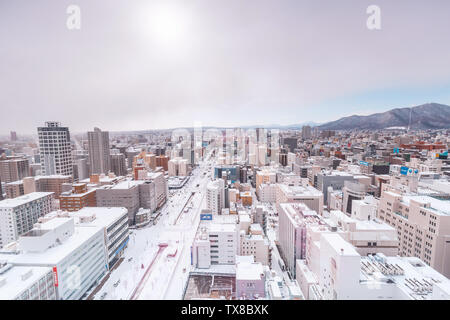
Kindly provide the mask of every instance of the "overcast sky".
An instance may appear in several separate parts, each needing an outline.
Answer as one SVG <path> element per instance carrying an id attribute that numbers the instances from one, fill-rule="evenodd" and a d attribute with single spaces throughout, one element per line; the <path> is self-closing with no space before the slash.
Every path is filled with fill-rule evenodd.
<path id="1" fill-rule="evenodd" d="M 94 126 L 110 131 L 168 128 L 193 125 L 198 120 L 204 125 L 231 126 L 265 124 L 292 124 L 308 121 L 323 122 L 354 114 L 368 114 L 398 107 L 407 107 L 429 102 L 450 103 L 450 1 L 382 0 L 181 0 L 148 1 L 126 0 L 0 0 L 0 135 L 13 130 L 19 133 L 36 133 L 36 127 L 48 120 L 60 121 L 74 132 L 90 131 Z M 366 8 L 374 3 L 381 8 L 381 30 L 368 31 Z M 71 3 L 81 7 L 81 30 L 68 30 L 66 9 Z"/>

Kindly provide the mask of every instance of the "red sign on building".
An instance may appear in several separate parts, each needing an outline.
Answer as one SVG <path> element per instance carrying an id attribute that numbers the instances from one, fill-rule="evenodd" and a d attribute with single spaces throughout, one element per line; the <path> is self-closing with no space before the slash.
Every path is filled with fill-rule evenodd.
<path id="1" fill-rule="evenodd" d="M 56 265 L 54 268 L 53 266 L 54 281 L 55 288 L 56 287 L 58 287 L 58 277 Z"/>

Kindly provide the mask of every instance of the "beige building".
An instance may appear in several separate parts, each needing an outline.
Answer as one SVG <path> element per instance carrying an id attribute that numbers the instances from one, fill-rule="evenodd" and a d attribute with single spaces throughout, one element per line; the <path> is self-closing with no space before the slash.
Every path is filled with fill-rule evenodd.
<path id="1" fill-rule="evenodd" d="M 98 128 L 94 128 L 94 131 L 89 131 L 88 134 L 89 158 L 90 168 L 90 174 L 98 174 L 103 173 L 107 174 L 111 169 L 110 156 L 109 135 L 109 131 L 102 131 Z"/>
<path id="2" fill-rule="evenodd" d="M 168 172 L 169 176 L 185 176 L 189 175 L 190 170 L 189 169 L 188 159 L 183 159 L 179 157 L 175 158 L 168 161 Z"/>
<path id="3" fill-rule="evenodd" d="M 26 158 L 13 156 L 11 157 L 6 157 L 4 154 L 0 159 L 0 180 L 6 183 L 13 182 L 24 178 L 30 175 L 29 162 Z"/>
<path id="4" fill-rule="evenodd" d="M 12 199 L 24 195 L 35 192 L 54 192 L 54 199 L 59 199 L 62 189 L 63 184 L 72 182 L 72 176 L 53 175 L 51 176 L 47 176 L 27 177 L 22 180 L 17 181 L 9 183 L 5 185 L 6 197 Z"/>
<path id="5" fill-rule="evenodd" d="M 263 233 L 262 228 L 259 224 L 251 224 L 246 235 L 245 229 L 240 231 L 240 256 L 248 256 L 250 255 L 254 257 L 255 262 L 259 262 L 265 265 L 270 265 L 270 247 L 268 239 L 264 237 Z"/>
<path id="6" fill-rule="evenodd" d="M 256 190 L 259 190 L 259 186 L 264 183 L 276 183 L 276 172 L 272 170 L 268 169 L 264 169 L 262 170 L 257 172 L 256 175 Z"/>
<path id="7" fill-rule="evenodd" d="M 429 196 L 424 196 L 408 193 L 402 194 L 392 188 L 387 188 L 382 194 L 377 212 L 379 219 L 391 225 L 397 229 L 398 235 L 400 242 L 400 255 L 405 256 L 414 256 L 419 258 L 438 271 L 448 277 L 450 277 L 450 202 L 436 199 Z"/>

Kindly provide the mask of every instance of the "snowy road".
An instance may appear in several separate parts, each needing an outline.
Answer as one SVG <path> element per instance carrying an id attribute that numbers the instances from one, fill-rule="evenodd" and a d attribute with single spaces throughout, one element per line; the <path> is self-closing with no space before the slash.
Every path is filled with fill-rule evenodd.
<path id="1" fill-rule="evenodd" d="M 150 224 L 144 228 L 133 230 L 130 239 L 128 246 L 124 254 L 124 260 L 116 269 L 112 271 L 109 278 L 95 296 L 94 299 L 130 299 L 134 293 L 134 299 L 181 299 L 184 287 L 189 273 L 190 263 L 190 248 L 200 221 L 200 211 L 205 207 L 205 192 L 207 183 L 211 180 L 210 171 L 211 160 L 200 163 L 194 170 L 192 177 L 182 189 L 170 192 L 169 199 L 162 209 L 161 217 L 156 225 Z M 167 243 L 168 247 L 157 256 L 160 243 Z M 176 256 L 172 257 L 168 254 L 175 252 Z"/>

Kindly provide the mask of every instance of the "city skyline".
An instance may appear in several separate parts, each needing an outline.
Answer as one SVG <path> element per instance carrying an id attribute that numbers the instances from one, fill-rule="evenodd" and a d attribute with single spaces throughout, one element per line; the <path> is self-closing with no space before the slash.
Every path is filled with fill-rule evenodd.
<path id="1" fill-rule="evenodd" d="M 427 301 L 450 300 L 450 0 L 213 0 L 0 0 L 0 301 L 48 300 L 83 301 L 84 307 L 110 300 L 130 304 L 125 313 L 136 311 L 132 301 L 146 300 L 144 315 L 153 313 L 152 303 L 167 318 L 278 317 L 291 306 L 297 316 L 333 300 L 417 301 L 406 308 L 395 308 L 404 316 Z M 361 315 L 344 305 L 346 316 Z M 333 303 L 331 320 L 340 306 Z M 118 314 L 118 307 L 105 309 Z"/>
<path id="2" fill-rule="evenodd" d="M 1 4 L 0 37 L 2 42 L 0 84 L 3 89 L 0 104 L 9 111 L 3 114 L 0 123 L 6 135 L 12 130 L 25 134 L 35 134 L 35 128 L 47 120 L 57 119 L 77 133 L 98 126 L 112 132 L 121 131 L 190 127 L 199 120 L 205 126 L 227 127 L 276 124 L 287 125 L 309 121 L 321 123 L 356 114 L 366 115 L 399 107 L 409 107 L 429 102 L 450 104 L 450 45 L 444 40 L 450 23 L 446 17 L 450 4 L 439 0 L 440 10 L 436 10 L 420 1 L 376 1 L 381 10 L 381 30 L 368 30 L 366 26 L 368 1 L 342 1 L 334 3 L 307 0 L 282 2 L 259 1 L 257 9 L 249 2 L 229 1 L 225 3 L 166 1 L 136 2 L 132 4 L 122 1 L 90 3 L 86 1 L 76 1 L 81 11 L 81 30 L 67 30 L 66 23 L 68 2 L 41 1 L 37 4 L 18 1 Z"/>

